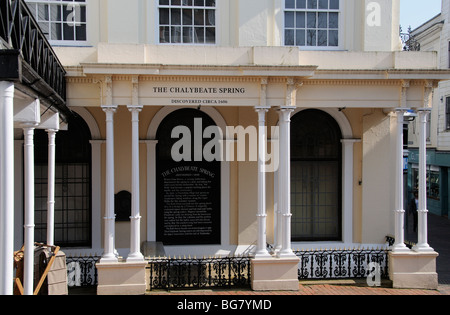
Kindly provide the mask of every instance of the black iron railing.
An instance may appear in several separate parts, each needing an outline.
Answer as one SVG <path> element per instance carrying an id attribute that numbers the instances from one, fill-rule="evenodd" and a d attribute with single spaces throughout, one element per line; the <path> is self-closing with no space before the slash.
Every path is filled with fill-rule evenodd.
<path id="1" fill-rule="evenodd" d="M 403 46 L 403 50 L 406 51 L 419 51 L 421 50 L 421 46 L 420 44 L 412 33 L 411 27 L 408 28 L 407 32 L 403 32 L 401 26 L 400 29 L 400 36 Z"/>
<path id="2" fill-rule="evenodd" d="M 0 52 L 15 51 L 20 56 L 22 63 L 19 73 L 25 78 L 19 78 L 23 83 L 40 92 L 52 102 L 58 105 L 65 105 L 66 93 L 66 85 L 65 78 L 66 72 L 60 62 L 44 34 L 23 0 L 0 0 Z"/>
<path id="3" fill-rule="evenodd" d="M 231 256 L 225 257 L 182 258 L 178 257 L 148 258 L 147 274 L 149 290 L 205 289 L 210 288 L 251 288 L 251 256 Z M 330 279 L 351 279 L 366 278 L 374 275 L 374 272 L 379 272 L 379 276 L 383 279 L 389 279 L 388 262 L 389 249 L 385 248 L 354 248 L 350 249 L 325 249 L 294 251 L 300 259 L 298 267 L 298 280 Z M 101 257 L 95 256 L 87 256 L 83 257 L 67 257 L 68 287 L 88 287 L 97 286 L 98 282 L 97 270 L 95 265 Z"/>
<path id="4" fill-rule="evenodd" d="M 249 257 L 230 257 L 176 258 L 168 258 L 154 258 L 149 261 L 148 269 L 150 279 L 149 284 L 150 290 L 159 289 L 167 290 L 180 289 L 226 288 L 245 288 L 250 287 L 250 281 L 251 269 Z"/>
<path id="5" fill-rule="evenodd" d="M 297 250 L 295 253 L 300 259 L 298 274 L 299 280 L 324 279 L 351 279 L 366 278 L 373 273 L 376 268 L 382 278 L 388 278 L 388 254 L 389 250 L 377 248 L 369 249 L 352 248 L 354 249 L 322 249 L 301 251 Z"/>

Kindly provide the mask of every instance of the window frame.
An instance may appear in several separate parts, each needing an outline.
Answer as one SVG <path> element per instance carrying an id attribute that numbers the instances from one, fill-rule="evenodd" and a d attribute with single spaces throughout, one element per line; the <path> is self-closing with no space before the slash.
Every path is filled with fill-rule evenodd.
<path id="1" fill-rule="evenodd" d="M 35 18 L 37 22 L 41 27 L 42 23 L 48 23 L 50 28 L 50 21 L 40 21 L 38 16 L 38 12 L 34 11 L 30 4 L 35 4 L 60 5 L 62 6 L 71 4 L 80 6 L 85 7 L 85 22 L 80 22 L 76 21 L 73 23 L 79 23 L 85 26 L 85 40 L 75 40 L 77 39 L 69 40 L 60 39 L 55 40 L 50 38 L 50 33 L 44 33 L 46 36 L 50 44 L 54 46 L 84 46 L 88 45 L 88 36 L 89 24 L 88 20 L 89 12 L 89 0 L 26 0 L 27 5 Z M 63 20 L 63 16 L 61 14 L 61 24 L 65 23 Z M 64 33 L 63 26 L 61 27 L 62 34 Z M 76 35 L 76 32 L 74 32 L 74 39 Z"/>
<path id="2" fill-rule="evenodd" d="M 331 50 L 342 50 L 344 46 L 343 43 L 343 29 L 344 25 L 343 12 L 344 12 L 343 7 L 344 3 L 342 0 L 338 0 L 339 2 L 339 9 L 307 9 L 309 8 L 301 9 L 296 9 L 286 8 L 286 0 L 281 0 L 283 1 L 282 6 L 283 11 L 282 18 L 283 20 L 281 34 L 282 45 L 289 47 L 297 47 L 301 50 L 311 51 L 318 50 L 330 51 Z M 304 46 L 291 45 L 286 45 L 286 11 L 298 12 L 304 12 L 306 13 L 311 12 L 315 12 L 338 13 L 338 26 L 337 30 L 338 34 L 338 46 L 307 46 L 306 42 Z M 318 27 L 314 30 L 321 30 Z M 327 27 L 327 32 L 331 29 Z M 305 24 L 305 26 L 305 32 L 307 29 Z M 296 30 L 295 26 L 294 28 L 289 28 Z"/>
<path id="3" fill-rule="evenodd" d="M 217 46 L 219 43 L 219 33 L 218 20 L 219 16 L 218 14 L 219 4 L 219 0 L 215 0 L 215 5 L 210 7 L 204 6 L 195 6 L 194 4 L 191 6 L 185 6 L 185 8 L 192 10 L 198 9 L 209 10 L 214 10 L 215 25 L 211 26 L 215 29 L 214 43 L 210 43 L 206 42 L 206 33 L 205 36 L 205 43 L 194 43 L 196 42 L 184 43 L 182 42 L 183 34 L 181 34 L 181 42 L 161 42 L 161 34 L 160 30 L 161 26 L 160 21 L 160 9 L 165 8 L 178 8 L 182 9 L 184 7 L 181 5 L 175 5 L 169 4 L 165 5 L 161 5 L 159 0 L 155 1 L 156 11 L 156 25 L 155 29 L 156 35 L 156 41 L 157 45 L 183 45 L 206 46 Z M 173 27 L 170 21 L 167 27 Z M 206 23 L 200 27 L 206 28 L 207 27 Z M 180 27 L 183 27 L 182 21 L 180 25 Z M 194 23 L 192 27 L 195 27 Z"/>
<path id="4" fill-rule="evenodd" d="M 450 96 L 446 96 L 445 99 L 445 131 L 450 131 Z"/>

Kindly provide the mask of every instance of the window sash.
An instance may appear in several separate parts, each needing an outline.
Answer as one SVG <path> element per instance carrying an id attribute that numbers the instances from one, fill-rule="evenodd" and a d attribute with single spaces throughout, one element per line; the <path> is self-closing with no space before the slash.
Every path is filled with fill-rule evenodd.
<path id="1" fill-rule="evenodd" d="M 446 97 L 446 106 L 445 110 L 447 111 L 445 113 L 446 117 L 446 130 L 450 130 L 450 97 Z"/>
<path id="2" fill-rule="evenodd" d="M 159 43 L 178 44 L 216 44 L 216 11 L 217 13 L 216 1 L 210 0 L 172 0 L 170 5 L 168 0 L 159 1 L 158 7 L 159 19 Z"/>
<path id="3" fill-rule="evenodd" d="M 87 4 L 85 0 L 64 0 L 60 1 L 48 0 L 27 0 L 27 4 L 45 35 L 52 44 L 78 44 L 87 42 Z"/>
<path id="4" fill-rule="evenodd" d="M 339 0 L 285 0 L 284 17 L 284 46 L 294 46 L 316 48 L 338 48 L 340 45 L 340 23 L 341 13 L 340 9 L 341 5 Z"/>

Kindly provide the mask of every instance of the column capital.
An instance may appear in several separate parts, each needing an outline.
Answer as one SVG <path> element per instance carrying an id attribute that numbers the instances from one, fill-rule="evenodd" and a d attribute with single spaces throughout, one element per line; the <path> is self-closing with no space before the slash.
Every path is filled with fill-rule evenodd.
<path id="1" fill-rule="evenodd" d="M 292 106 L 281 106 L 283 107 L 279 107 L 277 111 L 278 111 L 280 118 L 280 122 L 286 122 L 284 123 L 290 122 L 291 114 L 295 111 L 296 107 Z"/>
<path id="2" fill-rule="evenodd" d="M 295 111 L 297 107 L 295 106 L 280 106 L 276 109 L 279 111 Z"/>
<path id="3" fill-rule="evenodd" d="M 141 112 L 143 110 L 143 106 L 141 105 L 128 105 L 127 107 L 130 112 Z"/>
<path id="4" fill-rule="evenodd" d="M 255 111 L 259 114 L 265 114 L 269 111 L 271 107 L 269 106 L 255 106 Z"/>
<path id="5" fill-rule="evenodd" d="M 114 114 L 117 110 L 118 106 L 116 105 L 102 105 L 101 107 L 104 112 L 107 113 L 112 113 Z"/>
<path id="6" fill-rule="evenodd" d="M 404 88 L 409 88 L 410 86 L 410 80 L 401 80 L 401 87 Z"/>

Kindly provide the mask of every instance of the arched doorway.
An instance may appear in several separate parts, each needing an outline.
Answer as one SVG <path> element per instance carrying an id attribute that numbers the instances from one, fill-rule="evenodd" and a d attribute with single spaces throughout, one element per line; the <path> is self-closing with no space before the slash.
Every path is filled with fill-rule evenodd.
<path id="1" fill-rule="evenodd" d="M 324 111 L 309 109 L 300 112 L 293 116 L 291 126 L 291 187 L 292 223 L 292 241 L 342 241 L 342 235 L 342 134 L 338 124 L 334 118 Z"/>
<path id="2" fill-rule="evenodd" d="M 221 243 L 221 162 L 217 160 L 207 161 L 201 152 L 204 146 L 211 141 L 211 138 L 203 137 L 205 129 L 211 126 L 215 126 L 215 122 L 205 112 L 190 108 L 184 108 L 172 112 L 165 117 L 159 125 L 156 135 L 158 141 L 156 152 L 156 240 L 166 245 L 217 245 Z M 184 133 L 172 134 L 179 126 Z M 174 157 L 174 151 L 182 155 L 182 159 Z"/>
<path id="3" fill-rule="evenodd" d="M 58 132 L 56 136 L 55 201 L 55 223 L 54 227 L 55 243 L 64 247 L 90 247 L 92 243 L 92 234 L 91 230 L 92 220 L 91 169 L 91 134 L 88 125 L 77 113 L 68 119 L 68 130 Z M 47 188 L 48 178 L 47 174 L 48 158 L 48 136 L 46 131 L 36 129 L 35 138 L 35 238 L 37 242 L 46 242 Z"/>

